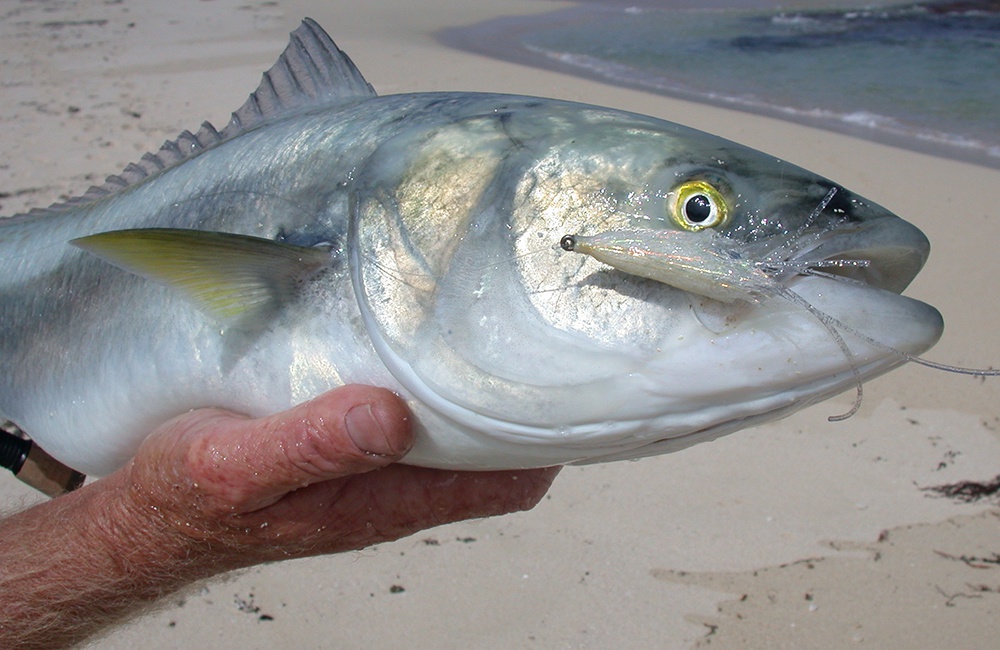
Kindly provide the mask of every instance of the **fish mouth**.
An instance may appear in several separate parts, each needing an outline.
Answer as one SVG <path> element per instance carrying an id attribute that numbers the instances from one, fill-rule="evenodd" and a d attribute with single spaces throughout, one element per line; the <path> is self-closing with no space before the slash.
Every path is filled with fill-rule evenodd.
<path id="1" fill-rule="evenodd" d="M 814 245 L 797 252 L 792 261 L 810 262 L 823 261 L 823 273 L 843 277 L 869 286 L 899 294 L 905 289 L 921 270 L 929 255 L 930 243 L 920 229 L 895 216 L 862 222 L 857 222 L 830 232 Z M 837 267 L 837 261 L 843 261 L 848 263 Z"/>
<path id="2" fill-rule="evenodd" d="M 610 451 L 573 462 L 584 464 L 645 457 L 675 452 L 746 428 L 770 422 L 851 389 L 908 361 L 906 355 L 921 355 L 940 339 L 944 325 L 940 312 L 928 304 L 901 294 L 921 269 L 929 254 L 929 242 L 920 230 L 897 217 L 888 217 L 847 225 L 797 252 L 789 261 L 808 263 L 839 260 L 868 262 L 867 266 L 822 266 L 820 274 L 804 273 L 790 279 L 789 290 L 797 296 L 795 301 L 770 300 L 745 313 L 743 319 L 727 321 L 726 327 L 708 329 L 723 336 L 707 336 L 708 344 L 650 375 L 670 376 L 673 382 L 668 390 L 698 386 L 699 364 L 712 368 L 705 360 L 716 354 L 714 393 L 703 399 L 685 415 L 676 403 L 644 425 L 646 430 L 671 432 L 623 451 Z M 759 356 L 739 347 L 745 333 L 756 334 L 779 331 L 758 348 Z M 837 350 L 836 336 L 842 337 L 848 348 Z M 681 377 L 689 368 L 694 375 Z M 699 314 L 702 325 L 707 314 Z"/>

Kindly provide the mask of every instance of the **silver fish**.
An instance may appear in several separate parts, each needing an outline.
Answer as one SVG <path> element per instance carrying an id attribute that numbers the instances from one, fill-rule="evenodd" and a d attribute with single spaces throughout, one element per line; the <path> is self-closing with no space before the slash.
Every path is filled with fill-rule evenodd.
<path id="1" fill-rule="evenodd" d="M 279 411 L 337 385 L 359 382 L 390 387 L 408 399 L 418 423 L 418 440 L 408 463 L 463 469 L 513 468 L 634 458 L 667 452 L 782 417 L 896 367 L 935 344 L 944 326 L 935 308 L 899 294 L 921 269 L 930 248 L 922 232 L 886 210 L 817 175 L 743 146 L 666 121 L 604 108 L 539 98 L 475 93 L 426 93 L 380 97 L 316 23 L 306 19 L 257 89 L 220 132 L 207 123 L 195 134 L 187 132 L 75 201 L 0 221 L 0 416 L 15 423 L 55 458 L 85 473 L 104 475 L 127 461 L 153 426 L 192 407 L 221 406 L 255 415 Z M 770 275 L 797 300 L 723 300 L 705 285 L 664 282 L 650 265 L 612 264 L 562 250 L 563 235 L 654 231 L 725 238 L 727 254 L 774 262 Z M 803 303 L 843 324 L 846 350 Z M 700 248 L 687 246 L 697 270 Z"/>

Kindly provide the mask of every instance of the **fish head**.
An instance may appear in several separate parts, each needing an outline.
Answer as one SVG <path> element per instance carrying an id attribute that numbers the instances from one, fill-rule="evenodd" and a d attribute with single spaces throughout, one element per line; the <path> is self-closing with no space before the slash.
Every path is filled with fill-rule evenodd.
<path id="1" fill-rule="evenodd" d="M 805 169 L 717 137 L 654 118 L 567 103 L 492 99 L 492 110 L 471 110 L 468 119 L 430 127 L 383 147 L 370 170 L 379 178 L 357 196 L 354 218 L 354 282 L 376 349 L 428 427 L 457 427 L 465 438 L 446 447 L 419 443 L 411 459 L 422 464 L 506 467 L 622 459 L 669 452 L 749 426 L 780 418 L 889 370 L 931 347 L 942 334 L 942 317 L 933 307 L 900 295 L 925 262 L 930 247 L 920 230 L 883 208 Z M 706 266 L 720 278 L 732 268 L 765 272 L 760 285 L 733 283 L 734 300 L 721 300 L 710 290 L 695 292 L 682 283 L 640 275 L 564 249 L 566 234 L 658 232 L 682 243 L 682 263 L 670 272 L 681 278 Z"/>

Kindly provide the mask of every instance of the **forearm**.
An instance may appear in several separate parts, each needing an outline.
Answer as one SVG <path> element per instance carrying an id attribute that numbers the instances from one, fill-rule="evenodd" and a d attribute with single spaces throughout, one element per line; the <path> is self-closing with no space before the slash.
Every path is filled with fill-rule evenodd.
<path id="1" fill-rule="evenodd" d="M 0 547 L 5 550 L 0 570 L 0 648 L 48 648 L 63 647 L 81 641 L 183 585 L 206 575 L 204 558 L 197 548 L 166 530 L 158 531 L 154 518 L 139 519 L 127 510 L 116 476 L 108 478 L 77 491 L 0 521 Z"/>

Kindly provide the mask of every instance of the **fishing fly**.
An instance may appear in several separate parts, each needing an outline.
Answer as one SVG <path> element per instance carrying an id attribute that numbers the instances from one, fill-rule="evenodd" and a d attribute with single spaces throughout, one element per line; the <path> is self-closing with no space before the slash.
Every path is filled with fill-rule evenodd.
<path id="1" fill-rule="evenodd" d="M 748 245 L 708 228 L 682 230 L 637 228 L 607 231 L 588 236 L 568 233 L 561 238 L 560 247 L 565 251 L 585 254 L 622 272 L 656 281 L 690 293 L 728 304 L 741 302 L 755 305 L 772 298 L 782 299 L 804 309 L 826 328 L 848 361 L 856 386 L 856 401 L 846 413 L 829 417 L 829 421 L 842 421 L 858 413 L 863 397 L 862 378 L 854 356 L 844 337 L 845 333 L 873 347 L 913 363 L 944 371 L 975 376 L 1000 376 L 1000 370 L 963 368 L 927 360 L 881 342 L 818 308 L 789 287 L 790 278 L 811 275 L 851 284 L 858 281 L 822 269 L 869 266 L 869 260 L 792 258 L 787 243 L 775 247 L 763 257 L 754 253 Z M 829 204 L 838 190 L 834 186 L 806 220 L 800 231 L 809 228 Z M 799 242 L 798 249 L 809 249 L 828 229 L 819 229 Z"/>

